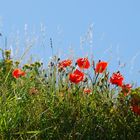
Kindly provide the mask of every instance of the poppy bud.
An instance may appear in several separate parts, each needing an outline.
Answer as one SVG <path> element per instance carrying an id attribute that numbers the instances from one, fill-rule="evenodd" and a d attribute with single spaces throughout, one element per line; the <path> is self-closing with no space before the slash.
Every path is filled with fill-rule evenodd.
<path id="1" fill-rule="evenodd" d="M 60 59 L 59 57 L 57 61 L 60 61 Z"/>

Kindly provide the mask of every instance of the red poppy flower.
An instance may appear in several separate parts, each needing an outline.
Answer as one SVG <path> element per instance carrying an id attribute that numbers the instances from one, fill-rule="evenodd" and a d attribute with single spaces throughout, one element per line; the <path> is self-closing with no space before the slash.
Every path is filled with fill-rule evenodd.
<path id="1" fill-rule="evenodd" d="M 114 84 L 118 86 L 122 86 L 122 85 L 124 78 L 120 73 L 121 72 L 116 72 L 118 73 L 113 73 L 111 78 L 110 79 L 110 83 Z"/>
<path id="2" fill-rule="evenodd" d="M 140 106 L 138 105 L 135 105 L 131 106 L 132 111 L 136 114 L 139 115 L 140 115 Z"/>
<path id="3" fill-rule="evenodd" d="M 73 72 L 74 73 L 69 74 L 69 80 L 74 83 L 76 84 L 80 82 L 84 79 L 84 73 L 83 73 L 77 69 Z"/>
<path id="4" fill-rule="evenodd" d="M 130 84 L 123 84 L 122 87 L 122 94 L 123 92 L 125 97 L 126 96 L 129 94 L 132 87 Z"/>
<path id="5" fill-rule="evenodd" d="M 80 67 L 78 68 L 84 69 L 88 69 L 90 67 L 90 63 L 88 59 L 89 58 L 79 58 L 80 59 L 76 59 L 78 60 L 76 61 L 78 66 Z"/>
<path id="6" fill-rule="evenodd" d="M 91 93 L 91 89 L 87 88 L 85 88 L 83 92 L 86 94 L 90 94 Z"/>
<path id="7" fill-rule="evenodd" d="M 108 63 L 103 61 L 99 61 L 96 65 L 95 72 L 98 73 L 102 73 L 106 70 Z"/>
<path id="8" fill-rule="evenodd" d="M 15 78 L 19 78 L 21 76 L 25 76 L 25 72 L 17 68 L 18 69 L 16 69 L 12 72 L 12 76 Z"/>
<path id="9" fill-rule="evenodd" d="M 66 60 L 64 60 L 59 63 L 58 67 L 61 68 L 65 68 L 71 65 L 72 64 L 72 60 L 68 59 Z"/>

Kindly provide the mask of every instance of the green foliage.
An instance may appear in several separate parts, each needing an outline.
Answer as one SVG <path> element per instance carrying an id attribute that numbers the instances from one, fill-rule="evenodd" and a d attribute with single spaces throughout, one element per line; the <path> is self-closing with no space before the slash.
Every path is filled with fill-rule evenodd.
<path id="1" fill-rule="evenodd" d="M 9 56 L 9 50 L 5 54 L 5 59 L 2 59 L 0 63 L 0 140 L 24 140 L 28 139 L 35 140 L 33 139 L 56 140 L 92 140 L 90 139 L 99 140 L 139 140 L 140 136 L 140 117 L 132 112 L 130 108 L 131 106 L 131 99 L 134 94 L 139 94 L 140 92 L 139 88 L 135 89 L 131 91 L 130 95 L 125 96 L 120 92 L 120 88 L 116 87 L 112 88 L 108 82 L 109 77 L 109 73 L 106 72 L 95 81 L 97 82 L 93 84 L 88 80 L 76 85 L 71 83 L 68 78 L 68 73 L 74 69 L 70 68 L 64 71 L 57 68 L 58 60 L 56 59 L 50 63 L 51 65 L 44 71 L 42 64 L 38 62 L 33 63 L 24 65 L 22 68 L 26 72 L 26 76 L 20 77 L 16 79 L 12 76 L 12 72 L 15 68 L 19 67 L 19 63 L 12 61 Z M 83 90 L 85 86 L 91 87 L 91 94 L 85 94 Z"/>

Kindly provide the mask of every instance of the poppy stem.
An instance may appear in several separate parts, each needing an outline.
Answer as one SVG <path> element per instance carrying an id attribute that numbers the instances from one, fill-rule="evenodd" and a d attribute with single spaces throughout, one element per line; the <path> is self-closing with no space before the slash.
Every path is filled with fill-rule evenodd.
<path id="1" fill-rule="evenodd" d="M 96 76 L 95 74 L 95 79 L 93 85 L 93 87 L 96 83 L 99 75 L 99 72 Z"/>

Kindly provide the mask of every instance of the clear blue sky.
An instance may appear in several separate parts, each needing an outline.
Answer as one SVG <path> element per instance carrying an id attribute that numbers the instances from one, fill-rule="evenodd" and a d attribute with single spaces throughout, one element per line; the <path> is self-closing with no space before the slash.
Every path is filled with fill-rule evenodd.
<path id="1" fill-rule="evenodd" d="M 76 56 L 83 56 L 88 54 L 92 52 L 96 60 L 100 59 L 104 60 L 109 61 L 109 69 L 112 71 L 120 70 L 126 77 L 126 81 L 137 81 L 140 86 L 140 73 L 138 72 L 140 69 L 140 64 L 139 60 L 140 54 L 140 0 L 10 0 L 0 0 L 0 30 L 8 39 L 10 43 L 12 37 L 10 37 L 18 32 L 15 31 L 19 30 L 20 32 L 19 39 L 24 32 L 24 25 L 27 24 L 29 32 L 35 34 L 34 31 L 39 33 L 40 27 L 40 23 L 46 26 L 46 32 L 44 41 L 46 49 L 42 47 L 37 44 L 32 53 L 48 58 L 51 54 L 51 51 L 49 47 L 49 39 L 51 36 L 53 40 L 54 50 L 56 52 L 60 51 L 64 57 L 66 57 L 65 52 L 68 52 L 71 45 L 74 50 Z M 83 44 L 83 49 L 81 49 L 80 44 L 80 37 L 83 37 L 92 23 L 93 27 L 93 35 L 92 50 L 88 41 Z M 121 64 L 126 63 L 126 68 L 118 68 L 118 60 L 121 60 Z"/>

